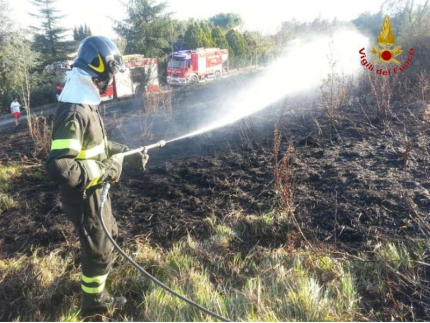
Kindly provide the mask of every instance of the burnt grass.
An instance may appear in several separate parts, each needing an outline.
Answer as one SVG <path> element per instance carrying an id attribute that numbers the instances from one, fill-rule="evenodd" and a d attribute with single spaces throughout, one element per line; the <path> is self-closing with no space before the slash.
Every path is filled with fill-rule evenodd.
<path id="1" fill-rule="evenodd" d="M 247 234 L 233 244 L 235 251 L 249 251 L 257 246 L 276 247 L 287 244 L 291 233 L 295 233 L 296 247 L 318 249 L 339 257 L 357 257 L 373 251 L 373 246 L 378 242 L 403 242 L 408 245 L 419 239 L 427 239 L 429 231 L 430 182 L 428 173 L 430 124 L 423 120 L 424 109 L 422 105 L 398 106 L 391 117 L 383 122 L 365 118 L 357 107 L 349 106 L 342 109 L 334 128 L 321 111 L 305 108 L 306 104 L 285 101 L 279 109 L 274 107 L 235 125 L 193 138 L 182 140 L 150 153 L 151 158 L 146 173 L 138 173 L 128 168 L 124 169 L 121 181 L 111 189 L 113 208 L 120 227 L 119 244 L 126 244 L 137 236 L 146 238 L 152 243 L 168 247 L 189 235 L 202 240 L 214 233 L 210 218 L 224 219 L 231 212 L 241 212 L 244 216 L 261 215 L 277 210 L 280 204 L 274 188 L 273 175 L 273 128 L 277 123 L 282 137 L 281 158 L 290 143 L 295 147 L 292 163 L 294 173 L 295 205 L 294 217 L 311 246 L 301 238 L 295 225 L 290 223 L 279 225 L 274 234 L 261 238 Z M 30 254 L 36 246 L 48 251 L 58 249 L 76 253 L 76 265 L 79 261 L 72 225 L 63 216 L 58 188 L 47 180 L 42 166 L 43 156 L 34 154 L 34 143 L 30 140 L 25 125 L 1 130 L 0 157 L 2 164 L 19 163 L 24 166 L 22 176 L 13 180 L 8 192 L 20 204 L 17 208 L 3 212 L 0 217 L 0 250 L 2 259 L 9 259 L 21 254 Z M 142 114 L 137 112 L 141 105 L 140 100 L 110 104 L 105 115 L 105 121 L 110 139 L 135 147 L 162 139 L 168 139 L 194 128 L 189 116 L 198 118 L 199 114 L 210 115 L 211 102 L 201 90 L 200 104 L 191 104 L 189 99 L 178 100 L 171 117 L 154 118 L 150 138 L 142 136 Z M 363 316 L 378 320 L 389 320 L 402 317 L 411 320 L 429 320 L 429 303 L 428 283 L 421 282 L 419 286 L 412 286 L 402 280 L 397 285 L 393 282 L 389 295 L 375 295 L 368 287 L 359 288 Z M 13 319 L 13 295 L 19 296 L 21 291 L 15 290 L 5 298 L 5 289 L 0 294 L 3 319 Z M 429 279 L 428 265 L 417 269 L 424 281 Z"/>

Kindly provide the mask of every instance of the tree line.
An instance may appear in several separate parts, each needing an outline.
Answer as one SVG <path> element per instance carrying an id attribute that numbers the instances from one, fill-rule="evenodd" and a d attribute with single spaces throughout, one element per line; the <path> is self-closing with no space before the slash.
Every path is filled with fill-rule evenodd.
<path id="1" fill-rule="evenodd" d="M 165 58 L 173 51 L 203 47 L 216 47 L 229 49 L 230 55 L 230 67 L 235 68 L 267 63 L 283 53 L 294 39 L 303 34 L 326 33 L 345 26 L 357 28 L 375 40 L 381 29 L 383 18 L 388 13 L 398 40 L 406 46 L 416 47 L 416 65 L 423 74 L 430 66 L 430 56 L 423 54 L 429 52 L 430 42 L 430 13 L 428 2 L 417 6 L 411 1 L 398 3 L 393 0 L 384 3 L 379 12 L 374 14 L 363 13 L 351 22 L 330 21 L 316 18 L 313 22 L 283 21 L 276 33 L 266 34 L 256 31 L 246 30 L 240 15 L 232 13 L 220 13 L 204 20 L 189 19 L 185 21 L 175 19 L 172 13 L 168 11 L 168 3 L 164 1 L 148 0 L 129 0 L 126 4 L 126 18 L 120 21 L 113 21 L 113 28 L 118 37 L 114 40 L 124 54 L 142 54 L 148 57 L 158 57 L 161 78 L 165 72 Z M 6 112 L 13 96 L 19 96 L 21 102 L 27 107 L 49 103 L 55 100 L 53 85 L 55 81 L 55 67 L 57 63 L 72 59 L 71 54 L 76 53 L 81 40 L 93 34 L 90 25 L 77 26 L 71 31 L 61 26 L 63 15 L 56 7 L 57 0 L 31 0 L 37 10 L 30 14 L 36 18 L 39 24 L 27 30 L 15 29 L 11 20 L 6 0 L 0 0 L 0 87 L 0 103 L 2 110 Z"/>

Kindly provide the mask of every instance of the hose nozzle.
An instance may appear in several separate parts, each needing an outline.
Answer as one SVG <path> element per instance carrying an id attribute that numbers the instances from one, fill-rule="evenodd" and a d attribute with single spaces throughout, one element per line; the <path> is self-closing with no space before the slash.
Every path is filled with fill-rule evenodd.
<path id="1" fill-rule="evenodd" d="M 157 142 L 157 143 L 142 147 L 122 153 L 116 155 L 120 155 L 123 157 L 138 153 L 143 152 L 141 151 L 146 152 L 151 149 L 156 148 L 160 148 L 165 146 L 167 141 L 161 140 Z"/>
<path id="2" fill-rule="evenodd" d="M 145 152 L 151 149 L 156 148 L 160 148 L 165 146 L 166 145 L 166 141 L 162 140 L 158 141 L 157 143 L 142 147 Z"/>

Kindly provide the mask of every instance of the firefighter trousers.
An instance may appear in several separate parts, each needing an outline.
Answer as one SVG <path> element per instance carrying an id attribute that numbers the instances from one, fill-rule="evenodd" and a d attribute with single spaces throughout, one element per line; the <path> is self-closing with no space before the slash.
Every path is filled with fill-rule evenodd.
<path id="1" fill-rule="evenodd" d="M 98 211 L 102 190 L 101 184 L 82 192 L 71 189 L 61 188 L 61 194 L 64 211 L 67 218 L 74 224 L 80 240 L 81 248 L 82 280 L 82 288 L 84 292 L 91 294 L 97 294 L 103 291 L 107 275 L 112 266 L 113 258 L 113 246 L 107 237 L 98 218 Z M 111 235 L 115 237 L 118 232 L 116 221 L 112 214 L 110 197 L 108 197 L 103 207 L 103 218 L 107 228 Z"/>

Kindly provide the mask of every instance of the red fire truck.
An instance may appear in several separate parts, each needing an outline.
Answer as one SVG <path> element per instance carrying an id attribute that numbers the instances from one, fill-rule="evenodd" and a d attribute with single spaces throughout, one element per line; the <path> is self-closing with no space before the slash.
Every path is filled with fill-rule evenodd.
<path id="1" fill-rule="evenodd" d="M 229 68 L 228 60 L 229 58 L 229 53 L 227 49 L 211 48 L 199 48 L 195 50 L 187 50 L 175 52 L 170 54 L 168 59 L 167 74 L 167 83 L 173 85 L 179 85 L 194 84 L 204 80 L 221 79 L 224 75 L 228 74 Z"/>
<path id="2" fill-rule="evenodd" d="M 123 73 L 116 74 L 112 85 L 107 92 L 102 95 L 101 96 L 102 101 L 106 101 L 133 96 L 134 94 L 144 90 L 147 91 L 155 91 L 159 89 L 158 72 L 157 58 L 144 58 L 143 55 L 127 55 L 123 57 L 127 70 Z M 57 68 L 56 91 L 57 101 L 65 85 L 67 78 L 67 74 L 72 70 L 69 68 Z M 145 89 L 140 88 L 143 82 L 146 83 Z"/>

